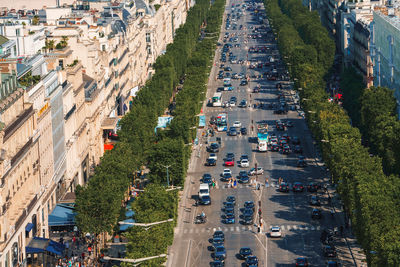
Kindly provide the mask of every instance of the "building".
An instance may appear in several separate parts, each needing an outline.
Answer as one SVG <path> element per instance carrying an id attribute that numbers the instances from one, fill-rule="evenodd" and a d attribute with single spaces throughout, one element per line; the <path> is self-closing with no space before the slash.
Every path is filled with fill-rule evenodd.
<path id="1" fill-rule="evenodd" d="M 384 86 L 394 90 L 394 94 L 399 105 L 400 103 L 400 55 L 396 47 L 400 47 L 400 19 L 394 9 L 389 8 L 386 14 L 385 10 L 377 10 L 373 12 L 372 32 L 371 43 L 371 56 L 373 65 L 374 81 L 374 86 Z"/>
<path id="2" fill-rule="evenodd" d="M 370 21 L 362 20 L 364 19 L 359 19 L 355 24 L 353 29 L 352 38 L 352 45 L 353 65 L 356 70 L 363 76 L 363 80 L 365 84 L 369 87 L 373 85 L 373 67 L 370 52 Z"/>

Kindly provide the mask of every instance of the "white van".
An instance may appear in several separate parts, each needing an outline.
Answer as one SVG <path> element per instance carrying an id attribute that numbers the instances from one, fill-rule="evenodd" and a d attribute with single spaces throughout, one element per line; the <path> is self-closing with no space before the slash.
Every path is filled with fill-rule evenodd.
<path id="1" fill-rule="evenodd" d="M 201 198 L 206 195 L 208 195 L 209 197 L 210 191 L 209 184 L 205 183 L 201 183 L 203 184 L 200 184 L 199 194 L 199 198 Z"/>

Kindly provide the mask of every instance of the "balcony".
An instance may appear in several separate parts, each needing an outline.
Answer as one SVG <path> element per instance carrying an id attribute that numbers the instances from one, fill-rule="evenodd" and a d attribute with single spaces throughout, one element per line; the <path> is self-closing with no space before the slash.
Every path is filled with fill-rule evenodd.
<path id="1" fill-rule="evenodd" d="M 23 113 L 16 117 L 16 120 L 5 128 L 4 131 L 4 139 L 3 137 L 4 142 L 8 140 L 29 118 L 34 114 L 33 106 L 30 106 L 30 107 L 23 112 Z"/>

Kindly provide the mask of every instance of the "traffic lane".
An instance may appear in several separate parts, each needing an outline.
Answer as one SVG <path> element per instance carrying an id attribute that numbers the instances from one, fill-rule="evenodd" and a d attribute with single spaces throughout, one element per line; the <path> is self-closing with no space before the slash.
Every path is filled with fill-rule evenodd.
<path id="1" fill-rule="evenodd" d="M 284 234 L 284 236 L 280 238 L 268 238 L 268 260 L 269 266 L 293 266 L 293 265 L 297 257 L 303 256 L 307 257 L 311 266 L 323 266 L 324 262 L 324 258 L 320 256 L 322 248 L 319 242 L 319 238 L 314 234 L 312 230 L 307 230 L 304 228 L 302 229 L 292 229 Z"/>

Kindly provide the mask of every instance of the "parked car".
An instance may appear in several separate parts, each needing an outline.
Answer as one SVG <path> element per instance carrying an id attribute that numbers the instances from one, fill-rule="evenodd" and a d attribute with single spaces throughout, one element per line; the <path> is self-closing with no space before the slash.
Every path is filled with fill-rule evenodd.
<path id="1" fill-rule="evenodd" d="M 282 192 L 287 192 L 285 193 L 289 192 L 289 187 L 287 183 L 283 182 L 279 185 L 279 191 Z"/>
<path id="2" fill-rule="evenodd" d="M 216 166 L 216 162 L 218 162 L 216 160 L 212 158 L 208 158 L 206 161 L 205 166 Z"/>
<path id="3" fill-rule="evenodd" d="M 245 259 L 249 256 L 252 255 L 252 251 L 251 248 L 247 247 L 244 247 L 240 248 L 238 255 L 240 259 Z"/>
<path id="4" fill-rule="evenodd" d="M 247 159 L 242 159 L 240 162 L 240 167 L 245 168 L 249 167 L 249 160 Z"/>
<path id="5" fill-rule="evenodd" d="M 216 153 L 219 152 L 219 147 L 218 143 L 211 143 L 210 146 L 207 147 L 207 151 L 210 152 Z"/>
<path id="6" fill-rule="evenodd" d="M 303 184 L 300 182 L 296 182 L 294 183 L 292 188 L 293 192 L 303 192 L 304 188 Z"/>

